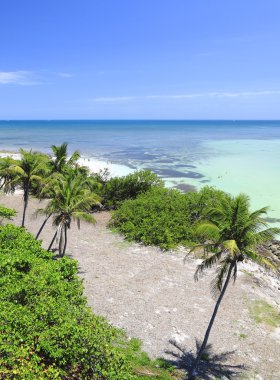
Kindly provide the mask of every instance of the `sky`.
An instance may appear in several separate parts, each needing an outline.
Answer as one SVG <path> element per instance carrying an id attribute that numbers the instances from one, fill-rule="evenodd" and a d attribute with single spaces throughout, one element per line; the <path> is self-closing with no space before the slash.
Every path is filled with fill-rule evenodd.
<path id="1" fill-rule="evenodd" d="M 280 119 L 280 22 L 280 0 L 39 0 L 1 0 L 0 44 L 0 119 L 232 119 Z"/>

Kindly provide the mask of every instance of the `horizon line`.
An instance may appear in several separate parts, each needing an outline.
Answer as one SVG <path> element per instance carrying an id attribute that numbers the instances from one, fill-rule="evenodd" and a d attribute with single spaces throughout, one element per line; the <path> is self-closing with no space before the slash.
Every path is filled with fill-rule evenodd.
<path id="1" fill-rule="evenodd" d="M 55 118 L 51 119 L 47 118 L 39 119 L 19 118 L 13 119 L 8 119 L 0 119 L 0 122 L 31 121 L 31 122 L 36 121 L 50 122 L 57 121 L 114 121 L 188 121 L 226 121 L 230 122 L 249 121 L 279 121 L 280 123 L 280 119 L 264 119 L 244 118 L 246 119 L 240 118 L 233 119 L 231 118 L 201 118 L 203 119 L 197 118 L 194 119 L 192 118 L 187 119 L 183 118 L 168 118 L 164 119 L 158 118 L 142 118 L 144 119 L 138 118 L 133 119 L 127 118 L 115 118 L 101 119 L 95 118 L 97 119 L 87 118 L 75 118 L 71 119 L 65 118 Z"/>

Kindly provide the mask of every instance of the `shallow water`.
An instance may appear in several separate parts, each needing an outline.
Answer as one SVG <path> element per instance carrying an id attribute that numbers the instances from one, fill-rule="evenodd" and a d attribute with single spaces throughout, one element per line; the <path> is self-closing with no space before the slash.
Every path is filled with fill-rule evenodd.
<path id="1" fill-rule="evenodd" d="M 234 194 L 241 192 L 247 193 L 251 198 L 253 208 L 259 208 L 267 205 L 271 207 L 269 214 L 270 221 L 280 225 L 280 199 L 279 195 L 280 183 L 280 121 L 275 121 L 0 121 L 0 150 L 8 149 L 16 151 L 19 147 L 49 151 L 52 144 L 60 144 L 66 140 L 69 144 L 70 151 L 78 149 L 88 158 L 114 162 L 114 173 L 124 174 L 135 168 L 150 168 L 156 171 L 166 182 L 168 186 L 175 186 L 182 188 L 187 184 L 200 188 L 205 185 L 212 185 Z M 94 159 L 91 164 L 91 169 L 95 165 Z"/>
<path id="2" fill-rule="evenodd" d="M 213 149 L 213 156 L 206 159 L 199 160 L 197 163 L 197 170 L 204 176 L 202 181 L 190 179 L 189 183 L 201 188 L 205 184 L 213 185 L 223 190 L 235 195 L 241 192 L 250 195 L 251 199 L 252 208 L 259 208 L 265 206 L 270 206 L 269 215 L 270 222 L 276 222 L 280 227 L 280 198 L 279 194 L 280 184 L 280 140 L 251 140 L 233 140 L 213 141 L 205 143 L 208 149 Z"/>

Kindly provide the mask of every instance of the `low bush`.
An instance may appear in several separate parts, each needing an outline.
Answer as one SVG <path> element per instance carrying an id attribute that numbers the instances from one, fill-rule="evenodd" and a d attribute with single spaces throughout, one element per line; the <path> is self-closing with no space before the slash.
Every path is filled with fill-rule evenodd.
<path id="1" fill-rule="evenodd" d="M 2 224 L 3 220 L 8 219 L 6 220 L 10 220 L 16 215 L 16 211 L 13 209 L 7 208 L 3 206 L 0 205 L 0 224 Z"/>
<path id="2" fill-rule="evenodd" d="M 125 379 L 130 379 L 129 370 L 123 354 L 117 345 L 121 345 L 122 333 L 112 327 L 103 319 L 92 314 L 86 305 L 81 282 L 77 277 L 77 263 L 66 257 L 60 260 L 54 261 L 52 255 L 42 249 L 39 242 L 23 230 L 11 225 L 0 228 L 0 297 L 1 301 L 0 318 L 1 322 L 0 333 L 0 378 L 5 379 L 114 379 L 119 377 Z"/>
<path id="3" fill-rule="evenodd" d="M 83 294 L 82 282 L 77 277 L 77 262 L 67 257 L 54 261 L 52 254 L 42 249 L 41 244 L 23 229 L 10 225 L 0 227 L 0 300 L 1 304 L 0 313 L 0 379 L 51 380 L 55 379 L 68 380 L 85 380 L 89 379 L 108 380 L 162 379 L 171 380 L 171 370 L 158 367 L 158 362 L 153 362 L 142 353 L 139 345 L 135 348 L 134 340 L 127 341 L 122 330 L 112 327 L 104 318 L 94 315 L 86 305 L 86 300 Z M 155 376 L 143 377 L 137 374 L 139 363 L 145 365 L 149 371 L 155 371 Z"/>
<path id="4" fill-rule="evenodd" d="M 114 177 L 110 179 L 103 184 L 102 194 L 102 204 L 108 208 L 115 209 L 119 207 L 123 201 L 130 199 L 135 199 L 139 195 L 146 192 L 154 187 L 163 187 L 163 182 L 156 174 L 149 170 L 140 170 L 126 176 L 120 177 Z"/>
<path id="5" fill-rule="evenodd" d="M 196 223 L 204 218 L 206 209 L 214 206 L 223 197 L 227 197 L 227 193 L 208 187 L 204 187 L 201 191 L 182 194 L 178 190 L 161 188 L 156 188 L 139 196 L 133 200 L 129 200 L 124 202 L 119 209 L 114 212 L 111 223 L 111 226 L 116 228 L 120 232 L 125 235 L 127 239 L 139 241 L 147 245 L 155 245 L 159 246 L 163 249 L 173 248 L 179 245 L 190 245 L 195 239 L 193 233 L 193 229 Z"/>

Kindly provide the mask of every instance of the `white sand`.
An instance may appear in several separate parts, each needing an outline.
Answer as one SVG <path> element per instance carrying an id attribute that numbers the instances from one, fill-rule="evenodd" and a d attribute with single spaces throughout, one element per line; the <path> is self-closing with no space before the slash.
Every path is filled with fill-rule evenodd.
<path id="1" fill-rule="evenodd" d="M 124 165 L 116 164 L 113 163 L 109 161 L 104 161 L 97 159 L 93 157 L 81 156 L 82 157 L 78 160 L 79 164 L 89 167 L 91 171 L 96 172 L 100 172 L 98 171 L 103 170 L 106 168 L 108 169 L 111 176 L 124 176 L 133 172 L 133 169 L 130 168 Z"/>
<path id="2" fill-rule="evenodd" d="M 110 176 L 124 176 L 129 174 L 133 172 L 134 170 L 125 165 L 115 164 L 109 161 L 103 161 L 96 158 L 95 157 L 81 156 L 81 157 L 78 161 L 79 164 L 85 166 L 89 167 L 91 171 L 96 173 L 107 168 L 109 170 Z M 0 152 L 0 157 L 10 157 L 17 160 L 21 158 L 21 154 L 16 152 L 10 152 L 6 151 L 4 152 Z"/>

